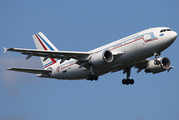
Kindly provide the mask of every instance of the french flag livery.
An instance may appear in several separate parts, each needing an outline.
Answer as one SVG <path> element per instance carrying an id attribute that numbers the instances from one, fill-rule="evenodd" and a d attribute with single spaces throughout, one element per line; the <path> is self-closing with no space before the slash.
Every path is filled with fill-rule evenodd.
<path id="1" fill-rule="evenodd" d="M 136 33 L 105 45 L 87 52 L 73 51 L 59 51 L 48 39 L 44 34 L 40 32 L 32 36 L 36 45 L 37 49 L 8 48 L 4 48 L 4 53 L 7 51 L 19 52 L 27 56 L 26 60 L 33 56 L 37 56 L 41 58 L 44 69 L 24 68 L 10 68 L 7 70 L 37 74 L 38 77 L 53 78 L 58 79 L 69 80 L 73 80 L 86 79 L 91 81 L 98 80 L 98 77 L 107 73 L 111 72 L 115 72 L 123 70 L 123 73 L 126 73 L 126 79 L 122 79 L 122 84 L 127 85 L 134 84 L 134 80 L 130 78 L 131 72 L 131 68 L 133 67 L 138 69 L 137 72 L 138 73 L 143 70 L 147 73 L 151 73 L 156 74 L 165 71 L 169 71 L 174 68 L 171 64 L 170 59 L 166 57 L 159 57 L 161 54 L 161 52 L 168 48 L 175 40 L 177 37 L 177 33 L 169 28 L 167 27 L 158 27 L 154 28 L 150 28 Z M 149 59 L 147 58 L 154 56 L 154 59 Z"/>
<path id="2" fill-rule="evenodd" d="M 35 34 L 32 36 L 34 40 L 36 47 L 38 50 L 45 50 L 54 51 L 58 51 L 58 50 L 48 39 L 42 32 L 38 32 L 40 33 Z M 46 57 L 40 57 L 43 65 L 45 69 L 46 68 L 47 68 L 52 65 L 56 63 L 58 62 L 53 58 L 49 58 L 46 60 L 43 59 Z"/>

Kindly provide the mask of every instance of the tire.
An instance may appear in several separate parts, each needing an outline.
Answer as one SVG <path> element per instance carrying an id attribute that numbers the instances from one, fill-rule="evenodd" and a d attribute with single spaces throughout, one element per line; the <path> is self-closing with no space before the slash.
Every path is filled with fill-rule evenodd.
<path id="1" fill-rule="evenodd" d="M 134 80 L 132 78 L 130 81 L 131 86 L 132 85 L 134 84 Z"/>
<path id="2" fill-rule="evenodd" d="M 95 80 L 94 79 L 94 75 L 91 75 L 90 78 L 91 81 Z"/>
<path id="3" fill-rule="evenodd" d="M 94 75 L 94 80 L 98 81 L 96 80 L 98 80 L 98 76 Z"/>
<path id="4" fill-rule="evenodd" d="M 123 86 L 124 85 L 126 84 L 126 80 L 124 78 L 122 81 Z"/>
<path id="5" fill-rule="evenodd" d="M 88 74 L 86 77 L 86 80 L 90 80 L 90 76 Z"/>

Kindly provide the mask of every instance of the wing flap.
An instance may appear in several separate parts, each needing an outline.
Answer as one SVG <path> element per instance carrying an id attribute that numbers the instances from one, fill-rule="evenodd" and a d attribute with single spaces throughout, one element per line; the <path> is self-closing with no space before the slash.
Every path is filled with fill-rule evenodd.
<path id="1" fill-rule="evenodd" d="M 15 71 L 28 73 L 39 74 L 48 74 L 52 72 L 52 70 L 36 69 L 24 68 L 10 68 L 6 70 L 8 70 Z"/>

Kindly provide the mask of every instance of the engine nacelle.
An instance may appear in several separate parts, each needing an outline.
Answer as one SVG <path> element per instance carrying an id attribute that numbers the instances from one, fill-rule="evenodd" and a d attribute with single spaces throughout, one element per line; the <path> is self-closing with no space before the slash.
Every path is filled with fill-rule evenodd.
<path id="1" fill-rule="evenodd" d="M 147 73 L 152 72 L 154 74 L 165 71 L 165 70 L 169 70 L 171 67 L 171 63 L 169 59 L 165 57 L 160 57 L 162 58 L 158 58 L 156 62 L 156 60 L 150 60 L 147 67 L 145 71 Z"/>
<path id="2" fill-rule="evenodd" d="M 104 50 L 106 51 L 102 51 L 92 55 L 91 60 L 90 58 L 90 62 L 93 66 L 98 67 L 106 63 L 111 63 L 113 60 L 113 54 L 108 50 Z"/>

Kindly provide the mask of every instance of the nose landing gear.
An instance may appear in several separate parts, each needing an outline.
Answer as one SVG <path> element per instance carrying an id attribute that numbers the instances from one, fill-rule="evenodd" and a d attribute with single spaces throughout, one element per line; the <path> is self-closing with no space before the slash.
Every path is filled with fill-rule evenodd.
<path id="1" fill-rule="evenodd" d="M 156 65 L 160 65 L 160 61 L 158 59 L 161 54 L 162 53 L 156 53 L 158 52 L 154 53 L 155 59 L 154 64 Z"/>

